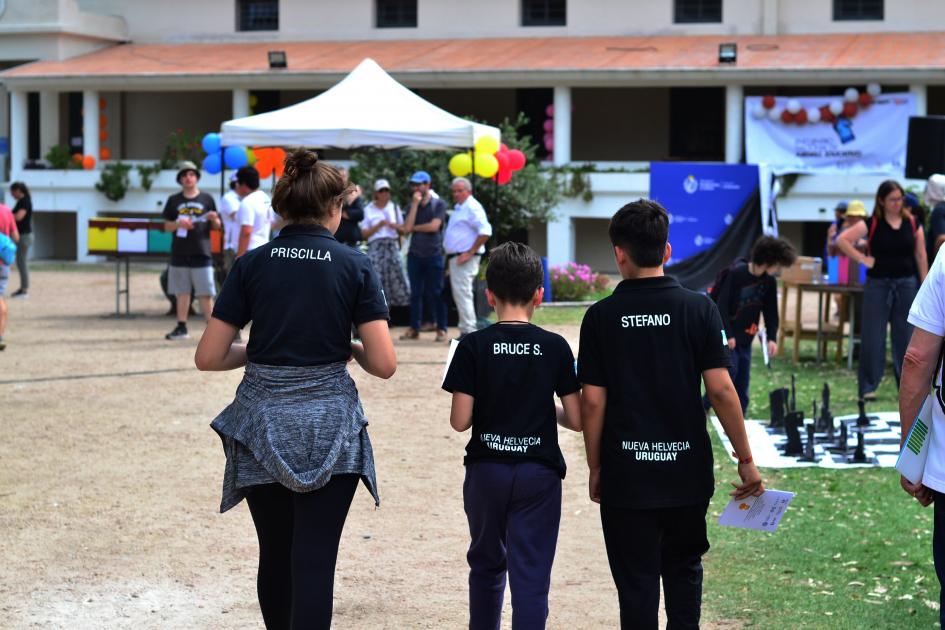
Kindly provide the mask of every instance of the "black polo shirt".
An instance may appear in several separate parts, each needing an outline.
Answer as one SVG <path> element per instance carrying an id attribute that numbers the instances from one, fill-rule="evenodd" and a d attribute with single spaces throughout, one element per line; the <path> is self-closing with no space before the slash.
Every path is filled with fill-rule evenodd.
<path id="1" fill-rule="evenodd" d="M 563 337 L 530 324 L 497 323 L 485 329 L 471 333 L 463 338 L 456 350 L 443 384 L 443 390 L 468 394 L 474 398 L 472 429 L 463 464 L 490 461 L 503 462 L 536 461 L 551 467 L 564 477 L 567 469 L 558 444 L 554 395 L 561 397 L 577 392 L 579 388 L 574 369 L 574 358 L 570 347 Z"/>
<path id="2" fill-rule="evenodd" d="M 388 309 L 380 282 L 368 257 L 359 251 L 340 243 L 321 225 L 287 225 L 275 239 L 240 256 L 227 277 L 213 310 L 212 316 L 240 328 L 253 321 L 247 349 L 248 360 L 257 364 L 288 366 L 309 366 L 345 361 L 351 356 L 350 344 L 351 326 L 388 318 Z"/>
<path id="3" fill-rule="evenodd" d="M 175 221 L 182 217 L 189 218 L 193 223 L 192 229 L 183 231 L 184 237 L 179 235 L 178 230 L 174 230 L 171 248 L 171 265 L 177 267 L 185 267 L 200 268 L 212 265 L 211 242 L 211 225 L 207 218 L 208 213 L 216 210 L 215 201 L 208 193 L 201 192 L 193 198 L 188 198 L 181 192 L 170 196 L 164 205 L 163 218 L 168 221 Z"/>
<path id="4" fill-rule="evenodd" d="M 708 296 L 685 289 L 672 277 L 623 280 L 611 295 L 590 307 L 582 321 L 578 365 L 579 382 L 608 389 L 601 445 L 601 503 L 609 506 L 638 509 L 707 504 L 714 490 L 711 446 L 701 399 L 701 375 L 704 370 L 729 366 L 731 361 L 718 309 Z"/>

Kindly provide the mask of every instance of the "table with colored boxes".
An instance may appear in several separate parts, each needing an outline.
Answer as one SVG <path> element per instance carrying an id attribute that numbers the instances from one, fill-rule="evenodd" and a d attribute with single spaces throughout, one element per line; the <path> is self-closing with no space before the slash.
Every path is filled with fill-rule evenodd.
<path id="1" fill-rule="evenodd" d="M 174 233 L 165 231 L 165 222 L 160 219 L 136 218 L 116 218 L 98 217 L 89 220 L 87 238 L 89 254 L 105 256 L 116 261 L 116 275 L 115 316 L 122 316 L 121 308 L 121 295 L 125 296 L 125 316 L 130 315 L 130 262 L 132 258 L 147 259 L 169 257 Z M 222 233 L 216 230 L 211 230 L 211 251 L 215 257 L 222 254 Z M 124 286 L 122 286 L 121 271 L 124 263 Z"/>

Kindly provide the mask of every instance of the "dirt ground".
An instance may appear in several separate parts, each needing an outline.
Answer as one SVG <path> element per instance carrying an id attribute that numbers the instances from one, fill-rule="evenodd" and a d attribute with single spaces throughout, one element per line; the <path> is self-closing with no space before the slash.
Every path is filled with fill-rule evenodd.
<path id="1" fill-rule="evenodd" d="M 154 270 L 132 269 L 131 318 L 114 319 L 114 275 L 103 270 L 37 270 L 28 300 L 9 300 L 8 348 L 0 354 L 0 507 L 0 628 L 262 628 L 255 592 L 256 538 L 245 502 L 222 516 L 218 511 L 224 458 L 218 437 L 207 424 L 232 398 L 242 372 L 200 373 L 193 368 L 193 352 L 203 328 L 202 318 L 190 318 L 191 340 L 170 343 L 162 337 L 173 325 Z M 397 342 L 399 370 L 388 382 L 351 368 L 369 419 L 382 504 L 377 511 L 363 486 L 356 494 L 343 536 L 336 574 L 334 628 L 461 628 L 466 624 L 466 522 L 462 507 L 463 449 L 467 436 L 454 433 L 448 425 L 449 395 L 439 389 L 447 349 L 428 337 L 418 342 Z M 563 511 L 551 593 L 549 628 L 615 628 L 618 622 L 616 596 L 607 565 L 597 507 L 586 498 L 583 450 L 580 435 L 561 430 L 561 443 L 570 471 L 564 483 Z M 556 328 L 577 347 L 577 326 Z M 503 628 L 510 625 L 508 596 Z"/>

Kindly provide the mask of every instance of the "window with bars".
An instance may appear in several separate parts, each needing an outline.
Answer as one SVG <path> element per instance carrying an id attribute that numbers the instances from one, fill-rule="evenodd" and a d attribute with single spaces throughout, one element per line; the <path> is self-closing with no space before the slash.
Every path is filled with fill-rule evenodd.
<path id="1" fill-rule="evenodd" d="M 674 23 L 722 23 L 722 0 L 675 0 L 674 5 Z"/>
<path id="2" fill-rule="evenodd" d="M 522 26 L 566 26 L 566 0 L 522 0 Z"/>
<path id="3" fill-rule="evenodd" d="M 834 0 L 833 5 L 833 21 L 884 20 L 884 4 L 883 0 Z"/>
<path id="4" fill-rule="evenodd" d="M 417 27 L 417 0 L 376 0 L 376 28 L 413 28 Z"/>
<path id="5" fill-rule="evenodd" d="M 279 31 L 279 11 L 278 0 L 237 0 L 237 31 Z"/>

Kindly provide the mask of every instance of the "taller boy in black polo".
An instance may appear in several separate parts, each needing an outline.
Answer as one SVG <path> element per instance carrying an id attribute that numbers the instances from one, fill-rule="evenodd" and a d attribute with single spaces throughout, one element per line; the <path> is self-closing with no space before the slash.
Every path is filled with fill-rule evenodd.
<path id="1" fill-rule="evenodd" d="M 511 587 L 513 629 L 544 629 L 548 611 L 548 596 L 561 510 L 561 481 L 565 474 L 565 463 L 558 444 L 556 422 L 572 430 L 581 431 L 579 392 L 570 345 L 560 336 L 528 323 L 543 294 L 541 260 L 533 250 L 521 243 L 504 243 L 492 251 L 487 272 L 487 296 L 500 320 L 488 328 L 468 334 L 459 343 L 442 387 L 453 394 L 450 423 L 457 432 L 472 429 L 465 456 L 466 472 L 463 493 L 471 540 L 468 552 L 470 630 L 494 630 L 500 627 L 507 573 Z M 560 396 L 563 406 L 555 408 L 554 395 Z"/>
<path id="2" fill-rule="evenodd" d="M 739 461 L 738 473 L 742 480 L 731 494 L 740 499 L 764 492 L 760 475 L 753 463 L 738 398 L 728 372 L 730 358 L 718 310 L 708 296 L 685 289 L 662 271 L 670 256 L 667 212 L 658 203 L 642 199 L 622 207 L 611 220 L 609 231 L 622 281 L 611 296 L 590 307 L 581 326 L 578 376 L 583 386 L 582 409 L 591 499 L 601 504 L 601 517 L 608 558 L 619 596 L 621 628 L 657 629 L 661 577 L 669 628 L 698 628 L 701 609 L 702 575 L 701 556 L 709 549 L 704 518 L 714 487 L 711 444 L 700 399 L 702 380 Z"/>

